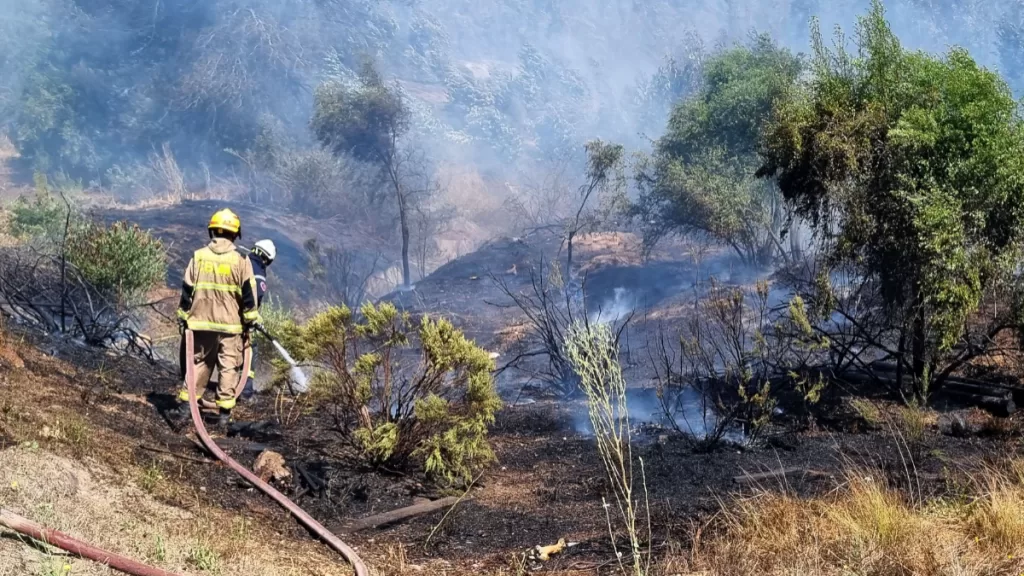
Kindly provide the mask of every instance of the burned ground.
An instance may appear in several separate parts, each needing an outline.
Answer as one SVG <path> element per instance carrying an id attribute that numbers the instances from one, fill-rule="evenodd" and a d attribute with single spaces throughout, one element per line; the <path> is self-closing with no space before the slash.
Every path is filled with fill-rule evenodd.
<path id="1" fill-rule="evenodd" d="M 243 517 L 281 537 L 283 547 L 315 548 L 308 533 L 260 493 L 243 484 L 226 466 L 200 461 L 207 457 L 186 438 L 187 427 L 176 430 L 162 416 L 177 380 L 168 368 L 27 334 L 23 343 L 6 345 L 4 358 L 17 358 L 24 367 L 0 358 L 0 386 L 4 390 L 0 423 L 3 451 L 24 450 L 27 444 L 108 472 L 103 477 L 113 485 L 144 486 L 158 502 L 176 509 L 213 511 L 226 517 Z M 499 573 L 510 568 L 510 557 L 564 538 L 575 545 L 542 566 L 544 573 L 592 573 L 614 559 L 601 502 L 606 493 L 602 469 L 589 437 L 575 430 L 572 419 L 584 408 L 579 403 L 540 401 L 515 404 L 503 410 L 491 434 L 498 461 L 473 485 L 468 498 L 447 515 L 437 512 L 390 527 L 345 535 L 370 563 L 398 575 L 398 566 L 430 573 Z M 877 421 L 868 423 L 854 410 L 843 412 L 837 399 L 831 425 L 776 437 L 764 448 L 753 450 L 725 446 L 708 453 L 695 452 L 684 439 L 656 430 L 649 434 L 638 430 L 637 455 L 643 458 L 657 554 L 670 554 L 667 542 L 688 543 L 695 529 L 712 519 L 730 495 L 751 489 L 733 482 L 733 476 L 794 466 L 816 472 L 760 482 L 765 489 L 807 496 L 831 492 L 851 466 L 879 472 L 896 485 L 914 482 L 914 490 L 933 496 L 951 492 L 967 472 L 1019 452 L 1017 419 L 995 420 L 974 412 L 960 414 L 974 427 L 952 434 L 947 415 L 921 423 L 921 435 L 909 438 L 899 408 L 882 402 Z M 311 489 L 297 472 L 285 491 L 323 523 L 342 532 L 346 521 L 410 504 L 418 497 L 438 497 L 443 492 L 419 481 L 415 471 L 364 470 L 355 465 L 324 416 L 263 395 L 239 414 L 239 433 L 218 441 L 239 461 L 250 467 L 260 449 L 271 448 L 322 485 Z M 153 450 L 167 450 L 188 459 L 171 456 Z"/>
<path id="2" fill-rule="evenodd" d="M 370 470 L 358 466 L 327 415 L 303 401 L 269 394 L 238 411 L 235 432 L 217 441 L 242 464 L 251 467 L 261 450 L 281 453 L 292 468 L 292 481 L 281 489 L 325 525 L 337 531 L 383 574 L 522 574 L 521 568 L 566 575 L 615 572 L 616 566 L 602 500 L 610 497 L 593 440 L 586 432 L 586 405 L 580 400 L 532 396 L 524 386 L 530 377 L 505 373 L 498 380 L 506 405 L 489 435 L 497 458 L 451 511 L 434 512 L 393 526 L 344 534 L 348 521 L 461 491 L 446 491 L 424 482 L 418 469 Z M 279 559 L 314 574 L 344 573 L 344 565 L 288 515 L 226 467 L 211 461 L 187 436 L 189 428 L 164 418 L 178 383 L 175 367 L 165 363 L 148 363 L 10 326 L 6 345 L 0 346 L 0 454 L 36 449 L 86 465 L 111 486 L 137 487 L 165 508 L 206 514 L 203 531 L 240 517 L 258 527 L 260 548 L 267 567 Z M 959 498 L 974 471 L 1020 454 L 1020 415 L 1005 420 L 954 406 L 949 413 L 906 412 L 894 398 L 873 398 L 873 411 L 854 401 L 866 395 L 845 384 L 831 388 L 811 417 L 770 431 L 758 449 L 727 445 L 700 451 L 685 438 L 653 423 L 636 422 L 634 454 L 643 458 L 643 475 L 652 514 L 652 547 L 656 557 L 686 568 L 688 552 L 700 534 L 721 529 L 721 513 L 735 495 L 751 494 L 754 485 L 733 482 L 735 476 L 789 467 L 801 472 L 755 483 L 763 491 L 805 498 L 832 494 L 852 470 L 860 470 L 921 497 Z M 735 264 L 727 253 L 698 255 L 694 246 L 670 243 L 644 258 L 635 235 L 611 232 L 582 238 L 576 248 L 576 273 L 587 282 L 587 313 L 635 314 L 624 334 L 622 360 L 631 387 L 648 388 L 652 378 L 647 347 L 663 328 L 672 339 L 681 321 L 694 311 L 694 282 L 713 276 L 730 285 L 748 286 L 761 276 Z M 411 312 L 447 316 L 485 349 L 499 353 L 499 366 L 513 353 L 522 318 L 502 290 L 530 290 L 541 261 L 561 263 L 560 243 L 556 237 L 502 238 L 445 265 L 409 289 L 385 297 Z M 203 219 L 214 204 L 190 203 L 180 206 L 105 213 L 104 218 L 134 220 L 166 238 L 172 253 L 171 273 L 203 239 Z M 310 226 L 297 220 L 277 220 L 238 208 L 249 225 L 246 237 L 271 236 L 283 252 L 275 271 L 281 286 L 296 287 L 293 298 L 308 292 L 300 251 Z M 534 546 L 553 544 L 563 537 L 573 546 L 543 564 L 523 560 Z M 229 539 L 212 544 L 223 552 L 225 569 L 239 560 L 238 543 Z M 166 359 L 174 351 L 176 338 L 167 325 L 161 334 Z M 0 574 L 23 563 L 0 553 Z M 781 407 L 787 417 L 799 407 L 784 403 Z"/>

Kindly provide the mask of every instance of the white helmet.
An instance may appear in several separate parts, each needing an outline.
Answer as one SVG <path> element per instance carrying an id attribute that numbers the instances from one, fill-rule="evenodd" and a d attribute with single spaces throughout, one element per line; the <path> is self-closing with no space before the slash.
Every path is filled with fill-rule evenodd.
<path id="1" fill-rule="evenodd" d="M 258 251 L 264 255 L 268 264 L 274 261 L 276 257 L 276 247 L 272 240 L 266 239 L 258 241 L 254 244 L 253 251 Z"/>

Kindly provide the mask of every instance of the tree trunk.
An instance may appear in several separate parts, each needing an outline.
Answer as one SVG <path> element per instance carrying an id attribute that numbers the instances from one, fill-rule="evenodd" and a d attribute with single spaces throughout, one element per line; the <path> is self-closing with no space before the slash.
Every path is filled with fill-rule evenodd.
<path id="1" fill-rule="evenodd" d="M 925 310 L 923 302 L 918 297 L 917 302 L 917 309 L 914 314 L 912 341 L 912 350 L 913 382 L 915 399 L 923 406 L 927 398 L 929 373 L 926 369 L 927 363 L 926 355 L 927 343 Z"/>
<path id="2" fill-rule="evenodd" d="M 574 230 L 570 230 L 567 239 L 567 256 L 565 276 L 563 283 L 567 284 L 572 274 L 572 269 L 571 271 L 573 256 L 573 242 L 576 231 Z"/>
<path id="3" fill-rule="evenodd" d="M 400 184 L 396 182 L 395 186 L 399 208 L 400 223 L 402 242 L 402 260 L 403 286 L 407 288 L 411 286 L 411 277 L 409 253 L 410 247 L 410 232 L 408 218 L 408 208 L 406 198 L 401 188 Z"/>
<path id="4" fill-rule="evenodd" d="M 802 250 L 801 239 L 799 221 L 794 217 L 790 220 L 789 229 L 790 252 L 793 260 L 799 260 L 803 257 Z"/>

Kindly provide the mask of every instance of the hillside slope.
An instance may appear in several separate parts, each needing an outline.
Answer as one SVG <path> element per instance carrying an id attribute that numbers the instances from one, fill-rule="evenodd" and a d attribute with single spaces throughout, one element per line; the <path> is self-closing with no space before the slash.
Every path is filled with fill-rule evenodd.
<path id="1" fill-rule="evenodd" d="M 170 431 L 152 405 L 166 400 L 174 380 L 155 366 L 58 341 L 35 341 L 36 346 L 4 342 L 0 334 L 0 507 L 110 550 L 183 574 L 243 574 L 256 576 L 343 575 L 351 572 L 341 559 L 305 535 L 304 531 L 274 504 L 238 487 L 230 470 L 215 463 L 202 463 L 202 454 L 190 453 L 190 442 Z M 18 538 L 0 537 L 0 575 L 67 574 L 94 576 L 114 574 L 108 567 L 26 546 Z M 152 449 L 167 450 L 186 458 L 173 457 Z"/>
<path id="2" fill-rule="evenodd" d="M 169 252 L 167 287 L 179 288 L 182 274 L 193 251 L 204 246 L 208 240 L 207 225 L 210 215 L 221 208 L 229 207 L 238 214 L 243 223 L 241 245 L 249 248 L 256 240 L 268 238 L 274 241 L 279 257 L 269 271 L 273 294 L 287 305 L 303 307 L 313 305 L 318 285 L 312 276 L 304 243 L 313 239 L 323 248 L 348 252 L 360 263 L 377 262 L 377 272 L 372 281 L 376 291 L 385 291 L 393 287 L 394 272 L 389 273 L 399 259 L 395 246 L 354 223 L 337 219 L 319 220 L 295 214 L 278 212 L 240 202 L 201 200 L 153 207 L 133 208 L 110 208 L 94 207 L 94 211 L 107 222 L 126 220 L 149 230 L 163 241 Z"/>

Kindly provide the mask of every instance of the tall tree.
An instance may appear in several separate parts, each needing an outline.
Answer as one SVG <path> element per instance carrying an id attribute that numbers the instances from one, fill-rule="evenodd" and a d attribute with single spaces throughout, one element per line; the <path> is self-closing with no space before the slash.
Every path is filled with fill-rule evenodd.
<path id="1" fill-rule="evenodd" d="M 402 247 L 403 285 L 407 287 L 411 285 L 410 254 L 410 231 L 411 203 L 414 190 L 408 185 L 405 173 L 413 159 L 412 151 L 403 144 L 409 128 L 409 111 L 397 87 L 388 86 L 373 66 L 368 63 L 363 66 L 357 86 L 348 86 L 339 82 L 329 82 L 317 87 L 314 100 L 314 111 L 311 127 L 317 139 L 338 155 L 346 155 L 378 166 L 391 190 L 398 209 Z"/>
<path id="2" fill-rule="evenodd" d="M 831 50 L 814 26 L 812 75 L 806 96 L 782 102 L 764 140 L 762 176 L 775 177 L 785 198 L 810 221 L 825 244 L 831 266 L 853 267 L 864 280 L 873 284 L 894 329 L 891 341 L 878 344 L 899 363 L 898 383 L 909 374 L 917 400 L 925 401 L 932 383 L 938 385 L 959 363 L 957 351 L 974 347 L 963 339 L 983 295 L 994 287 L 1016 282 L 1024 221 L 1024 131 L 1019 108 L 1003 79 L 978 65 L 965 50 L 954 48 L 943 57 L 905 50 L 888 25 L 881 3 L 876 0 L 857 26 L 856 53 L 847 52 L 841 35 Z M 983 338 L 987 343 L 1017 322 L 1013 319 L 995 324 Z"/>
<path id="3" fill-rule="evenodd" d="M 656 144 L 654 153 L 637 173 L 642 192 L 635 210 L 646 224 L 645 239 L 649 244 L 670 233 L 703 234 L 725 243 L 750 264 L 763 265 L 786 253 L 782 241 L 788 219 L 774 182 L 754 178 L 758 166 L 757 143 L 775 101 L 786 96 L 793 88 L 802 68 L 800 59 L 765 36 L 758 36 L 749 45 L 734 47 L 710 57 L 704 64 L 699 91 L 675 105 L 666 133 Z"/>

